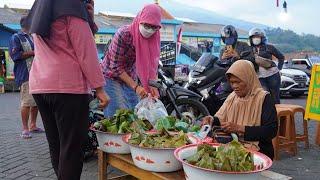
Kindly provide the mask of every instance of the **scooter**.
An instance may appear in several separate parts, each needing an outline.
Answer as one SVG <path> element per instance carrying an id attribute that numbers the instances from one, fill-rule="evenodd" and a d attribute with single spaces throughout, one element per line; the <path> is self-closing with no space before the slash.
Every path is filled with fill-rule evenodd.
<path id="1" fill-rule="evenodd" d="M 185 86 L 185 88 L 192 91 L 202 96 L 201 101 L 207 108 L 211 115 L 214 115 L 222 105 L 224 101 L 230 92 L 222 91 L 223 82 L 226 82 L 225 74 L 227 70 L 226 68 L 219 65 L 217 63 L 219 59 L 215 56 L 209 53 L 204 53 L 199 59 L 193 66 L 188 76 L 188 82 Z"/>
<path id="2" fill-rule="evenodd" d="M 233 91 L 227 81 L 225 74 L 228 68 L 232 65 L 235 60 L 233 58 L 225 60 L 221 60 L 217 57 L 209 53 L 203 53 L 199 59 L 193 66 L 188 76 L 188 82 L 185 86 L 185 88 L 194 92 L 202 96 L 201 101 L 207 108 L 211 115 L 216 115 L 215 114 L 220 108 L 230 93 Z M 241 53 L 240 57 L 246 57 L 250 52 L 244 51 L 246 52 Z"/>

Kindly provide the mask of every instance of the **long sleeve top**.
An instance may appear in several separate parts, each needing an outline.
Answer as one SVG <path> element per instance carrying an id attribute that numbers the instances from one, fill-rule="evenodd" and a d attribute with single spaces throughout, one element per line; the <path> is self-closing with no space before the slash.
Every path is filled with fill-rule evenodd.
<path id="1" fill-rule="evenodd" d="M 262 44 L 264 45 L 257 46 L 253 46 L 253 51 L 258 55 L 264 58 L 268 59 L 272 59 L 272 56 L 276 57 L 278 59 L 278 63 L 277 67 L 272 67 L 268 69 L 262 68 L 264 67 L 259 67 L 259 76 L 260 78 L 264 78 L 269 77 L 279 72 L 282 68 L 284 63 L 285 57 L 279 50 L 272 45 L 270 44 Z"/>
<path id="2" fill-rule="evenodd" d="M 133 44 L 133 37 L 130 32 L 128 26 L 123 26 L 125 27 L 120 28 L 115 35 L 109 47 L 108 51 L 101 64 L 105 78 L 108 79 L 119 80 L 119 75 L 120 75 L 124 72 L 126 72 L 129 76 L 135 80 L 137 79 L 136 71 L 135 67 L 136 57 L 135 48 Z"/>
<path id="3" fill-rule="evenodd" d="M 272 159 L 273 159 L 274 155 L 274 151 L 272 143 L 272 139 L 276 136 L 278 128 L 278 123 L 276 110 L 275 105 L 271 96 L 268 94 L 265 98 L 262 108 L 261 121 L 261 125 L 259 126 L 247 126 L 245 127 L 244 140 L 247 141 L 259 141 L 259 144 L 260 152 L 266 155 Z M 220 126 L 220 120 L 216 117 L 214 117 L 213 125 L 216 126 Z"/>
<path id="4" fill-rule="evenodd" d="M 105 85 L 105 81 L 99 64 L 96 46 L 89 24 L 82 19 L 71 16 L 67 16 L 57 19 L 51 26 L 50 39 L 42 38 L 38 35 L 34 35 L 35 53 L 35 58 L 31 70 L 29 79 L 30 87 L 30 92 L 33 94 L 46 93 L 59 93 L 82 94 L 87 94 L 91 89 L 101 87 Z"/>
<path id="5" fill-rule="evenodd" d="M 237 52 L 241 59 L 247 60 L 252 62 L 254 66 L 256 71 L 258 70 L 258 65 L 256 64 L 254 54 L 252 48 L 245 42 L 238 41 L 234 46 L 235 51 Z M 220 60 L 222 60 L 222 57 L 225 52 L 225 50 L 223 47 L 220 52 Z M 238 60 L 237 58 L 236 60 Z"/>

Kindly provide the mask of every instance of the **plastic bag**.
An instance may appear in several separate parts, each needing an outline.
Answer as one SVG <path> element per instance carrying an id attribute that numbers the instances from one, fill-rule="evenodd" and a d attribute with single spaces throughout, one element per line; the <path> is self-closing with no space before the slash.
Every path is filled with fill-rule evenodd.
<path id="1" fill-rule="evenodd" d="M 158 99 L 148 97 L 143 99 L 136 105 L 135 110 L 136 115 L 137 113 L 138 118 L 143 118 L 148 120 L 153 126 L 155 125 L 157 120 L 163 117 L 169 116 L 168 115 L 167 111 L 163 103 Z"/>

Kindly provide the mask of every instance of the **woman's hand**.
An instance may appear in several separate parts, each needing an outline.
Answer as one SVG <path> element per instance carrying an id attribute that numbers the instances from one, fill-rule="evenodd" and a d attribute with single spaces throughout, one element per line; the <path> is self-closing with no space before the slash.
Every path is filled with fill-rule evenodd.
<path id="1" fill-rule="evenodd" d="M 158 89 L 155 87 L 150 87 L 149 86 L 151 95 L 153 98 L 157 98 L 158 99 L 160 97 Z"/>
<path id="2" fill-rule="evenodd" d="M 137 86 L 137 88 L 135 90 L 136 94 L 142 99 L 147 97 L 148 95 L 147 91 L 141 86 Z"/>
<path id="3" fill-rule="evenodd" d="M 94 0 L 91 0 L 90 3 L 86 4 L 86 7 L 88 11 L 89 15 L 93 21 L 94 19 Z"/>
<path id="4" fill-rule="evenodd" d="M 201 124 L 201 126 L 208 125 L 210 125 L 211 126 L 213 121 L 213 117 L 211 116 L 207 116 L 203 118 Z"/>
<path id="5" fill-rule="evenodd" d="M 96 88 L 96 96 L 99 101 L 99 108 L 100 108 L 104 109 L 108 104 L 110 100 L 109 96 L 106 93 L 102 87 L 98 88 Z"/>
<path id="6" fill-rule="evenodd" d="M 229 133 L 244 133 L 245 129 L 245 127 L 240 125 L 234 124 L 236 123 L 228 122 L 221 122 L 221 128 L 225 131 Z"/>

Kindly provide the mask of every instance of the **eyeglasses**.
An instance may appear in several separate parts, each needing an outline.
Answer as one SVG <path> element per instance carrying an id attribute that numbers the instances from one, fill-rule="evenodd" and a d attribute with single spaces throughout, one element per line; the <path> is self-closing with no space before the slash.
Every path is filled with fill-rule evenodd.
<path id="1" fill-rule="evenodd" d="M 154 30 L 155 31 L 159 30 L 161 27 L 149 24 L 145 23 L 143 23 L 141 24 L 145 27 L 144 28 L 149 30 L 150 29 Z"/>

